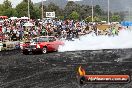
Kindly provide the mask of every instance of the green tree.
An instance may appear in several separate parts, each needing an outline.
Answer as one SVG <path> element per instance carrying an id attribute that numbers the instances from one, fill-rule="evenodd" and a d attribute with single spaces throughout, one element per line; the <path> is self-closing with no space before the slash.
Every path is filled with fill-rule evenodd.
<path id="1" fill-rule="evenodd" d="M 24 1 L 21 2 L 21 3 L 16 6 L 16 10 L 18 14 L 18 17 L 27 16 L 28 16 L 27 10 L 28 12 L 28 6 L 27 8 L 28 3 Z"/>
<path id="2" fill-rule="evenodd" d="M 64 15 L 67 17 L 74 11 L 78 12 L 79 15 L 80 9 L 80 5 L 75 3 L 76 2 L 70 1 L 69 1 L 65 7 L 64 10 Z"/>
<path id="3" fill-rule="evenodd" d="M 33 14 L 34 17 L 32 18 L 36 19 L 41 18 L 41 9 L 38 8 L 40 7 L 34 7 L 34 16 Z"/>
<path id="4" fill-rule="evenodd" d="M 114 12 L 113 15 L 120 16 L 120 21 L 123 21 L 124 19 L 126 14 L 125 13 L 127 12 Z"/>
<path id="5" fill-rule="evenodd" d="M 101 18 L 97 16 L 95 16 L 94 19 L 95 22 L 101 22 Z"/>
<path id="6" fill-rule="evenodd" d="M 59 16 L 62 15 L 62 10 L 59 8 L 60 7 L 51 2 L 47 7 L 47 10 L 45 11 L 49 12 L 53 12 L 54 11 L 56 15 L 57 18 Z"/>
<path id="7" fill-rule="evenodd" d="M 64 16 L 59 16 L 56 18 L 63 20 L 64 20 Z"/>
<path id="8" fill-rule="evenodd" d="M 3 5 L 3 4 L 0 4 L 0 15 L 3 15 L 3 10 L 4 12 Z"/>
<path id="9" fill-rule="evenodd" d="M 94 12 L 98 15 L 100 15 L 98 16 L 102 15 L 102 11 L 103 12 L 100 6 L 98 5 L 97 4 L 94 8 Z"/>
<path id="10" fill-rule="evenodd" d="M 21 3 L 16 6 L 16 10 L 18 14 L 18 17 L 27 16 L 28 16 L 28 0 L 23 0 Z M 36 18 L 36 14 L 40 12 L 36 10 L 40 10 L 38 8 L 34 7 L 33 2 L 31 2 L 31 0 L 29 2 L 30 18 L 35 19 Z M 38 16 L 37 15 L 37 17 L 38 17 Z"/>
<path id="11" fill-rule="evenodd" d="M 85 21 L 88 22 L 92 22 L 92 18 L 93 17 L 89 16 L 85 18 Z"/>
<path id="12" fill-rule="evenodd" d="M 96 16 L 94 16 L 93 21 L 96 22 L 100 22 L 101 20 L 101 18 Z M 87 22 L 92 22 L 92 18 L 93 17 L 89 16 L 84 20 Z"/>
<path id="13" fill-rule="evenodd" d="M 14 16 L 18 15 L 17 14 L 15 9 L 13 8 L 12 7 L 11 2 L 8 0 L 4 0 L 3 4 L 0 5 L 0 15 L 4 15 L 9 17 Z"/>
<path id="14" fill-rule="evenodd" d="M 3 15 L 10 17 L 17 16 L 17 13 L 15 9 L 13 8 L 10 8 L 6 9 L 4 12 L 3 10 Z"/>
<path id="15" fill-rule="evenodd" d="M 77 20 L 79 19 L 79 14 L 75 11 L 73 11 L 69 16 L 70 19 Z"/>
<path id="16" fill-rule="evenodd" d="M 114 22 L 120 22 L 121 21 L 121 17 L 118 15 L 114 15 L 111 17 L 111 21 Z"/>
<path id="17" fill-rule="evenodd" d="M 3 4 L 3 8 L 6 10 L 7 9 L 12 8 L 11 2 L 8 0 L 4 0 Z"/>
<path id="18" fill-rule="evenodd" d="M 91 7 L 87 5 L 82 5 L 80 8 L 79 14 L 80 12 L 80 18 L 83 19 L 87 18 L 87 17 L 92 15 L 91 11 Z"/>

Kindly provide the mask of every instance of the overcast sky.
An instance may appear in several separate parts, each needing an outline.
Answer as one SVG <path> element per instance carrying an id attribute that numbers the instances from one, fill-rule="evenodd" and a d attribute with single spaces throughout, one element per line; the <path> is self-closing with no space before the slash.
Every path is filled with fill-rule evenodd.
<path id="1" fill-rule="evenodd" d="M 12 2 L 13 7 L 14 7 L 22 1 L 23 0 L 8 0 Z M 42 0 L 31 0 L 33 3 L 41 2 Z M 82 1 L 80 0 L 67 0 L 70 1 Z M 0 4 L 2 4 L 4 0 L 0 0 Z M 43 0 L 43 1 L 47 1 L 45 0 Z"/>
<path id="2" fill-rule="evenodd" d="M 15 7 L 17 4 L 19 4 L 22 0 L 8 0 L 12 2 L 13 7 Z M 39 2 L 43 0 L 32 0 L 32 2 L 36 3 L 36 2 Z M 0 4 L 2 4 L 4 0 L 0 0 Z M 43 1 L 44 1 L 44 0 Z"/>

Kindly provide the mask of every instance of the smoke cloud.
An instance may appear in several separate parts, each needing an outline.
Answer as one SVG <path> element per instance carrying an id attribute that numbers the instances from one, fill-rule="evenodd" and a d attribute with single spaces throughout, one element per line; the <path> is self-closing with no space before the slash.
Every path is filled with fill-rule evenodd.
<path id="1" fill-rule="evenodd" d="M 93 35 L 95 34 L 90 34 L 80 37 L 81 38 L 74 41 L 64 41 L 65 45 L 64 46 L 60 46 L 59 48 L 59 52 L 71 51 L 86 50 L 93 50 L 108 49 L 117 49 L 128 48 L 132 48 L 132 30 L 124 30 L 120 31 L 118 36 L 104 36 L 106 35 L 98 36 Z"/>

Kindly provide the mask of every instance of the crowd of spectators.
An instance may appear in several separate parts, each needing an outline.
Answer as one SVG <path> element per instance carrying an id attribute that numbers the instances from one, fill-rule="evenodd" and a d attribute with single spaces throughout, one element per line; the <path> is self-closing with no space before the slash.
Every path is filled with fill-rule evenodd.
<path id="1" fill-rule="evenodd" d="M 86 23 L 85 21 L 81 21 L 65 20 L 64 21 L 57 19 L 45 19 L 41 20 L 39 19 L 35 20 L 29 19 L 5 19 L 0 21 L 0 34 L 1 36 L 4 35 L 4 38 L 11 41 L 15 41 L 20 40 L 20 41 L 24 39 L 30 39 L 37 36 L 47 36 L 47 35 L 51 36 L 55 36 L 59 38 L 60 39 L 65 39 L 69 40 L 73 38 L 77 38 L 81 35 L 88 34 L 92 32 L 96 35 L 118 35 L 118 32 L 120 27 L 116 28 L 115 26 L 110 26 L 106 28 L 108 29 L 103 30 L 99 30 L 98 27 L 96 23 Z"/>

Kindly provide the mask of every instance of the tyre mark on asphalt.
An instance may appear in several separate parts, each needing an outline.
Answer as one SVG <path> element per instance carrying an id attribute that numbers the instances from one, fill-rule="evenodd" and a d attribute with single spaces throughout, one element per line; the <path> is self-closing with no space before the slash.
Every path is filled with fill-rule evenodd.
<path id="1" fill-rule="evenodd" d="M 48 72 L 52 72 L 52 70 L 44 70 L 46 71 L 39 72 L 35 74 L 31 75 L 30 76 L 19 79 L 8 82 L 0 85 L 0 87 L 4 87 L 3 88 L 7 87 L 12 84 L 17 84 L 15 83 L 19 82 L 30 79 L 37 76 L 42 75 L 44 74 L 42 73 Z M 63 70 L 59 69 L 59 71 L 64 72 L 62 71 L 66 72 L 64 71 L 71 71 L 69 70 L 65 70 L 61 69 Z M 53 71 L 55 72 L 54 69 Z M 35 84 L 37 83 L 32 83 Z M 56 71 L 57 71 L 57 70 L 56 69 Z M 32 84 L 31 83 L 31 85 L 32 85 Z"/>
<path id="2" fill-rule="evenodd" d="M 56 80 L 52 81 L 52 83 L 45 84 L 43 87 L 47 88 L 51 87 L 49 88 L 53 88 L 57 86 L 57 88 L 59 88 L 59 86 L 66 85 L 65 78 L 66 80 L 67 76 L 63 77 L 62 77 Z"/>
<path id="3" fill-rule="evenodd" d="M 23 80 L 29 79 L 35 76 L 41 74 L 47 71 L 44 71 L 44 72 L 40 72 L 33 75 L 30 75 L 30 76 L 15 80 L 0 85 L 0 87 L 6 87 L 9 86 L 9 85 Z M 47 70 L 48 71 L 48 70 Z"/>
<path id="4" fill-rule="evenodd" d="M 44 70 L 46 71 L 35 73 L 37 74 L 30 75 L 30 76 L 19 79 L 8 82 L 1 85 L 0 86 L 1 87 L 12 84 L 13 83 L 14 83 L 28 79 L 30 79 L 35 76 L 42 74 L 46 72 L 48 72 L 48 70 Z"/>

